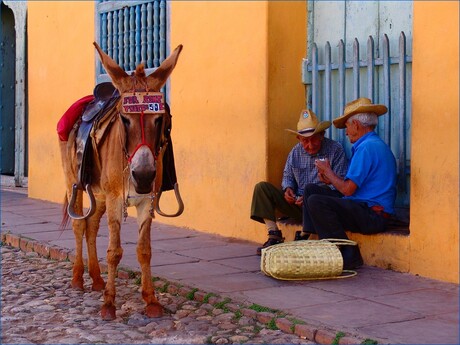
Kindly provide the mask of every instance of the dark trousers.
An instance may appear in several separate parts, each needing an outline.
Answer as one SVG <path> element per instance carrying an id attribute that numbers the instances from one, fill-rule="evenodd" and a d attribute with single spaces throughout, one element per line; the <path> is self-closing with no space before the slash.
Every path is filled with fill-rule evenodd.
<path id="1" fill-rule="evenodd" d="M 367 206 L 367 204 L 328 195 L 316 193 L 317 194 L 310 194 L 304 202 L 304 219 L 308 216 L 308 220 L 303 224 L 309 224 L 318 235 L 320 239 L 331 238 L 347 239 L 348 238 L 345 232 L 347 230 L 364 234 L 371 234 L 385 231 L 386 220 L 383 216 L 379 215 Z M 306 186 L 306 190 L 310 187 Z"/>
<path id="2" fill-rule="evenodd" d="M 295 219 L 300 222 L 302 218 L 302 212 L 299 206 L 289 204 L 284 198 L 284 192 L 270 183 L 266 182 L 260 182 L 255 185 L 253 195 L 251 209 L 251 219 L 264 223 L 264 219 L 268 219 L 276 222 L 276 210 L 287 216 Z"/>
<path id="3" fill-rule="evenodd" d="M 306 204 L 309 197 L 316 194 L 321 195 L 335 197 L 340 199 L 343 195 L 336 190 L 333 190 L 328 187 L 324 185 L 311 184 L 307 184 L 304 191 L 304 201 L 302 209 L 303 217 L 303 222 L 302 220 L 303 228 L 303 232 L 310 233 L 317 233 L 311 219 L 310 212 Z"/>

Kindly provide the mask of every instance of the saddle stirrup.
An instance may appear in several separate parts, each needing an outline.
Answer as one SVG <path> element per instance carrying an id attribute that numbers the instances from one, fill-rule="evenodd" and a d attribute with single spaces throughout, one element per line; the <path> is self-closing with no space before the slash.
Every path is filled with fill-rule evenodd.
<path id="1" fill-rule="evenodd" d="M 84 215 L 79 215 L 75 213 L 75 203 L 77 195 L 77 184 L 73 184 L 72 189 L 72 194 L 67 209 L 68 215 L 73 219 L 78 220 L 82 220 L 87 218 L 93 215 L 96 209 L 95 204 L 95 198 L 92 191 L 91 186 L 88 184 L 85 185 L 85 189 L 87 194 L 88 194 L 90 200 L 90 204 L 88 212 Z"/>
<path id="2" fill-rule="evenodd" d="M 161 189 L 158 193 L 157 196 L 155 203 L 155 211 L 160 215 L 166 217 L 176 217 L 182 214 L 184 210 L 184 204 L 180 195 L 178 183 L 176 182 L 174 185 L 174 190 L 177 202 L 178 202 L 178 211 L 174 214 L 166 214 L 162 212 L 159 205 L 160 199 L 162 193 Z"/>

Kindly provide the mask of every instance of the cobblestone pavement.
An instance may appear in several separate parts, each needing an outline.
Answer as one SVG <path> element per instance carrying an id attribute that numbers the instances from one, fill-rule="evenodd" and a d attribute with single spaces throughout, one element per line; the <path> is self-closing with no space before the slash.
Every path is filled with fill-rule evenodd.
<path id="1" fill-rule="evenodd" d="M 102 301 L 102 292 L 91 292 L 89 275 L 85 273 L 85 292 L 73 290 L 70 286 L 72 264 L 44 258 L 35 253 L 26 253 L 14 247 L 1 246 L 2 287 L 1 292 L 1 344 L 127 344 L 253 344 L 315 344 L 296 335 L 280 331 L 277 327 L 269 322 L 264 323 L 256 318 L 246 315 L 245 311 L 212 297 L 199 301 L 194 298 L 193 293 L 185 296 L 179 293 L 170 293 L 166 282 L 156 282 L 158 300 L 166 308 L 165 316 L 157 319 L 146 318 L 143 314 L 144 306 L 136 279 L 117 279 L 117 318 L 113 321 L 102 321 L 99 311 Z"/>

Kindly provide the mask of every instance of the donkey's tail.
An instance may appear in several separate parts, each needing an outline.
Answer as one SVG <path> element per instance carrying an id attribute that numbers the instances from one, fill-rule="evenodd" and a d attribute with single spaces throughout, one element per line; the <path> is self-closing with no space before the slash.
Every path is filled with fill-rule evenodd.
<path id="1" fill-rule="evenodd" d="M 62 210 L 62 219 L 59 228 L 61 231 L 61 232 L 60 236 L 62 233 L 68 225 L 70 220 L 70 217 L 67 210 L 68 208 L 68 203 L 69 205 L 67 194 L 65 196 L 63 205 Z"/>

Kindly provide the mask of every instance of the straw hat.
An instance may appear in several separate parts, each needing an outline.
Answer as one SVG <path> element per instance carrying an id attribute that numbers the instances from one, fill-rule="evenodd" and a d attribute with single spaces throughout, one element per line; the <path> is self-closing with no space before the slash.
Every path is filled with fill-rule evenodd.
<path id="1" fill-rule="evenodd" d="M 308 109 L 306 109 L 301 112 L 299 120 L 297 124 L 297 131 L 289 129 L 285 130 L 294 134 L 299 135 L 305 137 L 309 137 L 317 133 L 324 131 L 331 126 L 331 121 L 325 121 L 319 122 L 315 113 Z"/>
<path id="2" fill-rule="evenodd" d="M 385 105 L 376 104 L 372 104 L 371 100 L 367 98 L 359 98 L 346 104 L 343 115 L 342 115 L 334 120 L 333 119 L 333 123 L 336 128 L 346 128 L 345 124 L 349 117 L 356 114 L 361 113 L 374 113 L 378 116 L 385 114 L 388 110 Z"/>

